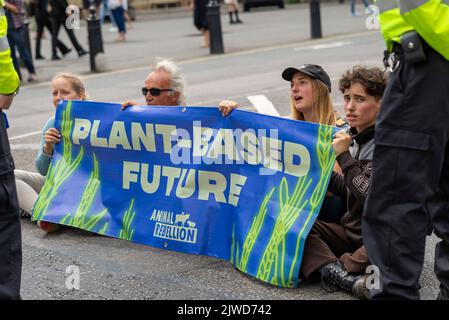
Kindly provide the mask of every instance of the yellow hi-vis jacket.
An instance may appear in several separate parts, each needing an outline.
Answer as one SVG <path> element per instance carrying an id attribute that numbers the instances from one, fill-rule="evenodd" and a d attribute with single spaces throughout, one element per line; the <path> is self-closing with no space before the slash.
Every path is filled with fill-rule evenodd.
<path id="1" fill-rule="evenodd" d="M 379 9 L 379 20 L 381 31 L 387 45 L 387 49 L 391 52 L 395 42 L 399 43 L 401 35 L 407 32 L 414 30 L 423 38 L 426 43 L 439 53 L 447 60 L 449 60 L 449 0 L 376 0 L 375 4 Z"/>
<path id="2" fill-rule="evenodd" d="M 5 15 L 4 6 L 4 0 L 0 0 L 0 94 L 10 94 L 15 92 L 18 88 L 20 84 L 20 81 L 16 71 L 15 70 L 12 61 L 11 54 L 7 38 L 7 20 Z"/>

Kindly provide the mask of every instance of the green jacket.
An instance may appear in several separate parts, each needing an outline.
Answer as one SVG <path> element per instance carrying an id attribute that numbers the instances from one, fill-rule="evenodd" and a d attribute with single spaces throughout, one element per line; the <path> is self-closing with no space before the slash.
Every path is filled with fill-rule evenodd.
<path id="1" fill-rule="evenodd" d="M 400 36 L 407 32 L 414 30 L 423 38 L 426 43 L 438 52 L 447 60 L 449 60 L 449 0 L 376 0 L 375 4 L 379 9 L 379 20 L 382 34 L 386 42 L 388 51 L 392 51 L 394 42 L 399 43 Z"/>
<path id="2" fill-rule="evenodd" d="M 19 78 L 14 68 L 12 61 L 11 54 L 6 34 L 7 34 L 7 21 L 4 10 L 4 0 L 0 0 L 0 94 L 10 94 L 15 92 L 18 88 L 20 84 Z"/>

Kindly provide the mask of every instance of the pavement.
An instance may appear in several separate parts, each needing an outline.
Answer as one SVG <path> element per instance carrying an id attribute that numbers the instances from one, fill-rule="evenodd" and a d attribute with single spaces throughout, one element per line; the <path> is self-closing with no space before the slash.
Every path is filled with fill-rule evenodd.
<path id="1" fill-rule="evenodd" d="M 247 97 L 264 93 L 282 115 L 288 114 L 288 83 L 280 78 L 280 71 L 287 66 L 310 62 L 321 64 L 330 74 L 333 88 L 331 97 L 341 112 L 342 98 L 337 89 L 338 78 L 345 70 L 358 63 L 380 66 L 383 43 L 378 32 L 367 30 L 365 23 L 367 17 L 349 17 L 349 5 L 322 4 L 323 39 L 310 41 L 308 5 L 292 5 L 283 10 L 272 8 L 253 9 L 250 13 L 241 13 L 242 25 L 229 25 L 223 13 L 222 20 L 226 55 L 210 55 L 208 50 L 200 48 L 201 38 L 194 26 L 191 11 L 183 9 L 170 9 L 166 11 L 140 13 L 128 35 L 129 42 L 114 43 L 115 34 L 108 32 L 109 24 L 103 30 L 107 64 L 111 71 L 95 74 L 89 74 L 88 57 L 78 58 L 73 52 L 60 61 L 41 60 L 36 63 L 40 83 L 25 85 L 15 100 L 13 108 L 8 111 L 11 127 L 8 132 L 17 168 L 34 171 L 34 158 L 38 148 L 40 131 L 46 120 L 54 111 L 50 104 L 49 81 L 56 72 L 67 71 L 83 74 L 91 98 L 97 101 L 124 101 L 125 97 L 144 103 L 139 90 L 153 59 L 158 56 L 172 57 L 179 62 L 187 79 L 186 94 L 190 105 L 216 105 L 220 99 L 229 98 L 238 101 L 243 109 L 254 110 Z M 351 296 L 341 292 L 330 294 L 323 292 L 318 284 L 303 284 L 297 289 L 283 289 L 265 284 L 237 271 L 229 262 L 210 257 L 184 254 L 100 236 L 74 229 L 64 229 L 54 234 L 47 234 L 28 221 L 22 219 L 23 255 L 22 294 L 24 299 L 176 299 L 197 300 L 201 299 L 300 300 L 352 300 Z M 433 235 L 427 239 L 425 262 L 421 282 L 421 295 L 423 299 L 435 299 L 438 292 L 438 282 L 433 273 L 433 252 L 438 239 Z M 71 266 L 80 268 L 80 289 L 67 288 Z M 50 57 L 49 38 L 44 41 L 42 55 Z M 76 33 L 81 42 L 87 38 L 84 25 Z"/>
<path id="2" fill-rule="evenodd" d="M 155 57 L 161 56 L 174 58 L 178 61 L 202 58 L 210 56 L 210 49 L 200 47 L 202 35 L 193 25 L 192 11 L 187 8 L 169 8 L 139 12 L 132 28 L 127 29 L 127 42 L 115 42 L 117 32 L 109 32 L 111 24 L 103 24 L 102 33 L 105 53 L 97 56 L 99 70 L 107 71 L 115 71 L 139 67 L 145 68 L 150 66 Z M 309 7 L 306 3 L 299 5 L 287 5 L 283 11 L 273 7 L 254 8 L 249 13 L 241 12 L 242 24 L 229 25 L 225 7 L 221 9 L 221 21 L 225 54 L 234 53 L 273 46 L 285 45 L 310 39 Z M 369 32 L 365 25 L 366 16 L 358 17 L 349 17 L 349 6 L 336 3 L 321 4 L 322 33 L 324 38 L 354 33 Z M 55 61 L 50 60 L 51 54 L 51 38 L 48 33 L 42 44 L 42 54 L 47 60 L 35 60 L 35 64 L 39 81 L 44 82 L 49 81 L 58 72 L 63 70 L 85 75 L 90 73 L 89 55 L 79 58 L 74 50 L 61 60 Z M 80 28 L 74 32 L 83 47 L 88 51 L 87 30 L 86 21 L 81 21 Z M 70 47 L 70 42 L 65 31 L 61 30 L 59 35 L 61 40 Z M 34 40 L 33 24 L 30 28 L 33 49 Z"/>

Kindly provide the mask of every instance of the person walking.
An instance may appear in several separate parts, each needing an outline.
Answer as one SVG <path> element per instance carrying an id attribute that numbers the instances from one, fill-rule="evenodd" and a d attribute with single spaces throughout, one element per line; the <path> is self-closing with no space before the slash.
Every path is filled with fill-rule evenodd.
<path id="1" fill-rule="evenodd" d="M 41 41 L 44 33 L 44 29 L 47 28 L 51 35 L 52 29 L 48 11 L 47 10 L 48 4 L 48 0 L 34 0 L 29 3 L 35 6 L 35 19 L 37 27 L 36 41 L 35 52 L 35 60 L 46 59 L 41 53 Z M 68 48 L 63 42 L 56 38 L 56 43 L 57 47 L 64 56 L 73 50 Z"/>
<path id="2" fill-rule="evenodd" d="M 67 33 L 72 44 L 80 57 L 88 53 L 79 43 L 77 39 L 73 30 L 66 25 L 67 16 L 66 11 L 68 4 L 66 0 L 49 0 L 50 11 L 49 12 L 52 29 L 52 60 L 59 60 L 60 58 L 57 54 L 58 35 L 60 27 L 63 26 Z"/>
<path id="3" fill-rule="evenodd" d="M 126 41 L 126 27 L 124 9 L 123 4 L 123 0 L 109 0 L 108 5 L 111 10 L 111 12 L 117 25 L 118 31 L 118 35 L 116 39 L 116 41 Z"/>
<path id="4" fill-rule="evenodd" d="M 239 19 L 238 10 L 239 12 L 239 6 L 237 0 L 224 0 L 224 1 L 227 6 L 227 8 L 230 20 L 229 23 L 232 24 L 239 23 L 243 23 L 243 21 Z M 233 18 L 233 13 L 235 16 L 235 21 Z"/>
<path id="5" fill-rule="evenodd" d="M 17 197 L 14 175 L 14 163 L 11 153 L 6 128 L 8 127 L 6 117 L 2 111 L 9 108 L 15 95 L 17 94 L 19 88 L 20 82 L 18 75 L 14 68 L 7 38 L 7 21 L 4 8 L 4 0 L 0 0 L 0 108 L 0 300 L 11 299 L 20 300 L 20 287 L 22 262 L 21 239 L 21 230 Z"/>
<path id="6" fill-rule="evenodd" d="M 371 263 L 379 268 L 380 288 L 371 289 L 372 299 L 419 299 L 419 281 L 424 259 L 426 237 L 430 221 L 435 233 L 441 240 L 436 246 L 434 270 L 440 283 L 439 299 L 449 299 L 449 127 L 447 122 L 449 118 L 449 6 L 448 0 L 382 0 L 375 3 L 378 7 L 380 27 L 387 46 L 387 53 L 384 59 L 385 64 L 392 72 L 384 95 L 376 127 L 372 182 L 364 211 L 362 229 L 364 241 Z"/>
<path id="7" fill-rule="evenodd" d="M 36 72 L 35 69 L 30 52 L 28 50 L 26 43 L 26 31 L 24 21 L 24 5 L 23 0 L 7 0 L 5 4 L 6 12 L 6 17 L 8 21 L 8 26 L 7 37 L 9 44 L 13 63 L 17 73 L 18 73 L 20 79 L 22 79 L 19 62 L 16 55 L 16 47 L 29 73 L 28 82 L 32 82 L 37 80 Z"/>
<path id="8" fill-rule="evenodd" d="M 358 13 L 356 10 L 356 0 L 351 0 L 350 7 L 351 16 L 362 16 L 362 14 Z M 369 1 L 367 0 L 362 0 L 366 8 L 370 5 Z"/>

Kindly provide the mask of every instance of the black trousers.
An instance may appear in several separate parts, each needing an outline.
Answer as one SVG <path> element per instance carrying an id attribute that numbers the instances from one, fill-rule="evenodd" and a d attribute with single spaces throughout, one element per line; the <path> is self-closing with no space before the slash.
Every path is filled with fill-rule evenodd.
<path id="1" fill-rule="evenodd" d="M 14 165 L 10 152 L 9 144 L 3 116 L 0 111 L 0 300 L 11 299 L 20 299 L 20 290 L 22 259 L 21 244 L 21 230 L 19 214 L 19 209 L 14 175 L 13 171 Z"/>
<path id="2" fill-rule="evenodd" d="M 66 27 L 65 20 L 61 20 L 53 18 L 50 18 L 52 31 L 52 53 L 53 57 L 57 55 L 58 37 L 59 32 L 61 25 L 65 29 L 70 40 L 76 51 L 78 52 L 83 50 L 82 46 L 79 43 L 77 39 L 73 30 Z"/>
<path id="3" fill-rule="evenodd" d="M 35 55 L 36 57 L 41 56 L 41 41 L 45 26 L 49 31 L 51 33 L 52 33 L 52 29 L 50 21 L 51 20 L 47 17 L 38 17 L 36 14 L 37 33 L 36 40 Z M 56 45 L 63 55 L 67 53 L 69 50 L 65 44 L 57 38 L 56 39 Z"/>
<path id="4" fill-rule="evenodd" d="M 440 295 L 449 299 L 449 62 L 425 43 L 427 60 L 416 64 L 408 64 L 400 54 L 400 66 L 392 74 L 384 95 L 376 126 L 373 172 L 371 188 L 365 207 L 363 222 L 363 238 L 371 263 L 379 267 L 381 288 L 373 291 L 373 299 L 419 299 L 419 279 L 423 265 L 428 218 L 431 222 L 435 233 L 441 240 L 437 245 L 435 252 L 435 272 L 440 284 Z"/>
<path id="5" fill-rule="evenodd" d="M 19 213 L 15 183 L 14 174 L 12 173 L 5 176 L 0 176 L 0 300 L 11 299 L 18 300 L 20 296 L 21 270 L 22 264 L 21 241 L 21 230 Z"/>

